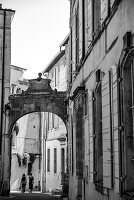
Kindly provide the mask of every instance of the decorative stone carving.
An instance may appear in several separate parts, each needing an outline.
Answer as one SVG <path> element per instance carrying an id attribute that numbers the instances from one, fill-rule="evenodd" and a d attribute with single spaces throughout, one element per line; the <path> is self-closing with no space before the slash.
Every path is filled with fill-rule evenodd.
<path id="1" fill-rule="evenodd" d="M 51 81 L 50 79 L 44 79 L 41 77 L 41 73 L 39 73 L 39 77 L 36 79 L 31 79 L 29 82 L 29 86 L 27 90 L 22 92 L 21 94 L 17 94 L 11 95 L 9 97 L 9 103 L 11 108 L 9 118 L 11 128 L 15 122 L 20 118 L 23 116 L 32 112 L 51 112 L 56 114 L 57 115 L 66 123 L 66 106 L 65 101 L 66 97 L 66 93 L 65 91 L 61 91 L 53 90 L 52 89 L 50 85 Z"/>

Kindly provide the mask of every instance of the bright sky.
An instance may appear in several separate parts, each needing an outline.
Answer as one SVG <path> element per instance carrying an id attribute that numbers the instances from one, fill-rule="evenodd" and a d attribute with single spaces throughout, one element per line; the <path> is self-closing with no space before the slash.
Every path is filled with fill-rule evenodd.
<path id="1" fill-rule="evenodd" d="M 2 8 L 12 9 L 16 11 L 12 22 L 11 29 L 11 64 L 20 67 L 28 69 L 25 73 L 25 78 L 31 79 L 33 78 L 37 78 L 39 72 L 43 71 L 48 64 L 59 51 L 59 46 L 64 39 L 69 33 L 69 15 L 70 11 L 69 6 L 69 0 L 0 0 L 0 3 L 2 3 Z"/>

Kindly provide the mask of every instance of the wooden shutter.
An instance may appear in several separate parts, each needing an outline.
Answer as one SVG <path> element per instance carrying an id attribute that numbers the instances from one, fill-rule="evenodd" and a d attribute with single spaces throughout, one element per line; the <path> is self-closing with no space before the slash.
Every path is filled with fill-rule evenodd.
<path id="1" fill-rule="evenodd" d="M 108 0 L 101 0 L 101 22 L 102 24 L 107 17 L 108 15 Z"/>
<path id="2" fill-rule="evenodd" d="M 83 21 L 82 12 L 83 9 L 82 8 L 83 5 L 81 0 L 79 3 L 79 14 L 78 12 L 79 16 L 79 62 L 82 58 L 82 52 L 83 38 L 82 39 L 83 35 L 83 24 L 82 19 Z"/>
<path id="3" fill-rule="evenodd" d="M 72 61 L 71 59 L 72 65 L 72 71 L 75 71 L 76 69 L 75 63 L 76 64 L 75 58 L 75 54 L 76 44 L 75 37 L 76 33 L 75 26 L 75 14 L 72 14 Z"/>
<path id="4" fill-rule="evenodd" d="M 114 147 L 113 151 L 114 157 L 114 178 L 113 176 L 114 180 L 114 187 L 115 191 L 119 192 L 119 149 L 118 142 L 119 144 L 118 131 L 118 103 L 117 86 L 117 66 L 115 65 L 114 64 L 111 68 L 112 87 L 113 97 L 112 101 L 113 107 L 113 137 Z"/>
<path id="5" fill-rule="evenodd" d="M 111 188 L 111 153 L 110 136 L 110 129 L 111 131 L 110 124 L 110 100 L 109 79 L 109 73 L 107 72 L 104 77 L 102 81 L 102 125 L 103 143 L 103 183 L 104 187 Z"/>
<path id="6" fill-rule="evenodd" d="M 92 6 L 92 0 L 88 0 L 87 3 L 88 1 L 87 8 L 87 40 L 88 48 L 91 43 L 92 39 L 92 31 L 93 33 L 92 25 L 93 21 L 92 16 L 93 15 L 92 12 L 92 8 L 93 4 Z"/>
<path id="7" fill-rule="evenodd" d="M 88 95 L 89 99 L 88 103 L 89 107 L 89 150 L 90 154 L 89 161 L 89 172 L 91 180 L 93 181 L 93 96 L 92 91 L 89 91 Z"/>
<path id="8" fill-rule="evenodd" d="M 75 34 L 76 32 L 75 38 L 76 42 L 75 51 L 75 55 L 76 59 L 75 57 L 76 62 L 76 66 L 79 62 L 79 42 L 80 44 L 79 35 L 79 6 L 76 10 L 75 17 Z"/>

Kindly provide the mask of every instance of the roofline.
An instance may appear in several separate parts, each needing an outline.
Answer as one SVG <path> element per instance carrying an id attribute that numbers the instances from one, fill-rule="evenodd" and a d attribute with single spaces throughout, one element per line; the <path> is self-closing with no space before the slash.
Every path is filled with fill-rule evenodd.
<path id="1" fill-rule="evenodd" d="M 26 71 L 27 69 L 13 65 L 10 66 L 18 69 L 18 70 L 22 70 Z"/>
<path id="2" fill-rule="evenodd" d="M 60 49 L 61 47 L 66 45 L 69 39 L 70 34 L 68 34 L 59 46 L 60 46 Z"/>
<path id="3" fill-rule="evenodd" d="M 55 56 L 51 61 L 42 72 L 43 74 L 50 71 L 50 70 L 60 59 L 65 53 L 65 50 L 61 50 L 63 51 L 58 52 Z"/>

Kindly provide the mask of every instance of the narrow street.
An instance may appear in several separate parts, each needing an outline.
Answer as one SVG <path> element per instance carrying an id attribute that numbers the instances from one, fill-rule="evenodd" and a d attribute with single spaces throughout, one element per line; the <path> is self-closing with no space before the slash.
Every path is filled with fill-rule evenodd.
<path id="1" fill-rule="evenodd" d="M 29 193 L 27 192 L 23 194 L 19 192 L 18 194 L 18 192 L 14 193 L 16 192 L 12 193 L 11 192 L 10 197 L 0 197 L 0 200 L 2 199 L 3 200 L 11 199 L 12 200 L 60 200 L 62 199 L 58 196 L 52 196 L 48 194 L 45 194 L 38 192 Z"/>

